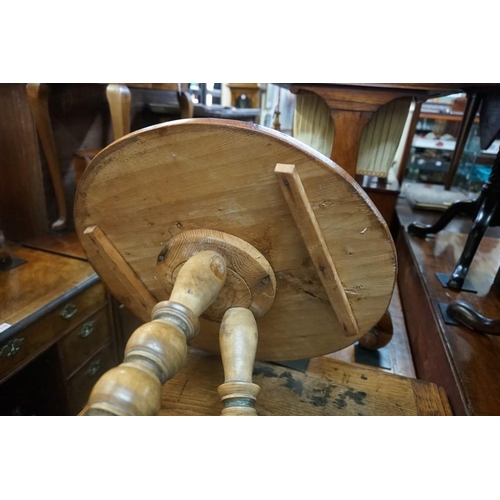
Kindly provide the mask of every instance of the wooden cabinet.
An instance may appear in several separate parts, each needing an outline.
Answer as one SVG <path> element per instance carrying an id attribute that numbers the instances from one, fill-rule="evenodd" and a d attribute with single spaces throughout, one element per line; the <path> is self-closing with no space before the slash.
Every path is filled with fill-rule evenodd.
<path id="1" fill-rule="evenodd" d="M 58 349 L 62 364 L 64 375 L 68 378 L 81 368 L 95 353 L 111 342 L 109 314 L 105 306 L 97 312 L 86 318 L 66 335 L 61 340 L 58 344 Z"/>
<path id="2" fill-rule="evenodd" d="M 0 413 L 4 415 L 21 414 L 76 415 L 84 406 L 95 382 L 108 369 L 118 364 L 117 346 L 118 342 L 108 294 L 90 265 L 85 261 L 41 251 L 13 246 L 11 252 L 27 261 L 25 265 L 0 273 L 0 299 L 4 306 L 0 315 L 0 324 L 7 325 L 0 335 Z"/>
<path id="3" fill-rule="evenodd" d="M 83 408 L 87 402 L 88 398 L 93 387 L 100 377 L 107 371 L 118 364 L 115 347 L 113 344 L 108 344 L 100 349 L 94 356 L 90 357 L 82 367 L 65 381 L 66 395 L 71 415 L 77 415 Z"/>

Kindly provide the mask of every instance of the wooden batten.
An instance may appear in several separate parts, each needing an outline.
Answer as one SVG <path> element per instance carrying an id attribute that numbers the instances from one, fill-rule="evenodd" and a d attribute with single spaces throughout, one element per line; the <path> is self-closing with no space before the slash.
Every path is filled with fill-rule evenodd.
<path id="1" fill-rule="evenodd" d="M 116 297 L 120 300 L 137 314 L 144 318 L 149 319 L 152 310 L 157 302 L 122 256 L 116 249 L 113 244 L 101 229 L 97 226 L 90 226 L 84 232 L 83 236 L 90 244 L 86 248 L 89 259 L 99 275 L 113 275 L 116 284 L 115 293 Z"/>
<path id="2" fill-rule="evenodd" d="M 311 258 L 333 308 L 338 318 L 345 335 L 350 336 L 358 334 L 358 327 L 351 307 L 335 265 L 329 252 L 324 238 L 313 211 L 301 180 L 294 165 L 277 164 L 275 168 L 276 175 L 280 181 L 280 186 Z"/>

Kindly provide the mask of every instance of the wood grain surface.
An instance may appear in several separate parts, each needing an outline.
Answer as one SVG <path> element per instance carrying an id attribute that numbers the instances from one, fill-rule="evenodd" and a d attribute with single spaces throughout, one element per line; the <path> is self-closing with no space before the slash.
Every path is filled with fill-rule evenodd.
<path id="1" fill-rule="evenodd" d="M 95 271 L 86 261 L 68 258 L 53 254 L 12 245 L 9 250 L 17 257 L 26 260 L 27 263 L 8 271 L 0 272 L 0 323 L 6 323 L 13 325 L 27 318 L 79 285 L 95 276 Z"/>
<path id="2" fill-rule="evenodd" d="M 205 317 L 217 322 L 221 321 L 227 309 L 231 307 L 242 307 L 250 309 L 257 318 L 263 316 L 273 304 L 276 290 L 276 279 L 272 268 L 267 260 L 257 249 L 241 239 L 219 231 L 207 230 L 192 230 L 183 232 L 167 241 L 159 256 L 156 271 L 156 277 L 169 293 L 171 293 L 179 272 L 190 257 L 202 251 L 209 250 L 215 251 L 223 257 L 227 267 L 226 282 L 217 299 L 204 312 Z"/>
<path id="3" fill-rule="evenodd" d="M 384 416 L 452 415 L 449 404 L 443 391 L 436 385 L 384 372 L 374 368 L 345 362 L 325 357 L 312 359 L 306 373 L 270 363 L 256 362 L 253 371 L 253 382 L 261 388 L 255 407 L 258 415 L 265 416 L 332 416 L 337 415 L 350 416 L 373 415 Z M 163 386 L 162 403 L 159 415 L 197 416 L 221 414 L 222 405 L 216 388 L 224 379 L 222 363 L 218 356 L 191 349 L 188 354 L 187 361 L 181 372 Z"/>
<path id="4" fill-rule="evenodd" d="M 177 120 L 127 135 L 104 149 L 90 164 L 79 183 L 75 205 L 75 225 L 80 238 L 87 226 L 98 225 L 157 301 L 168 299 L 168 294 L 155 277 L 155 267 L 158 256 L 167 241 L 181 232 L 193 229 L 214 229 L 239 237 L 257 248 L 270 263 L 276 275 L 277 289 L 274 304 L 267 314 L 258 320 L 259 336 L 257 359 L 283 360 L 317 356 L 341 349 L 354 342 L 376 324 L 388 307 L 394 287 L 397 265 L 394 245 L 385 222 L 359 185 L 335 163 L 295 140 L 276 131 L 243 122 L 209 119 Z M 276 179 L 274 169 L 277 163 L 295 165 L 358 324 L 359 336 L 346 337 L 343 333 Z M 201 317 L 201 333 L 193 342 L 193 346 L 212 352 L 219 352 L 218 337 L 219 324 Z M 108 272 L 100 275 L 115 295 L 121 294 Z M 132 310 L 145 321 L 149 320 L 144 311 Z M 82 239 L 84 249 L 92 262 L 86 240 Z"/>
<path id="5" fill-rule="evenodd" d="M 335 265 L 328 250 L 327 246 L 299 176 L 294 165 L 277 164 L 275 172 L 280 182 L 280 187 L 288 204 L 296 224 L 300 231 L 305 245 L 328 297 L 331 305 L 336 314 L 345 336 L 357 335 L 358 331 L 356 321 Z"/>

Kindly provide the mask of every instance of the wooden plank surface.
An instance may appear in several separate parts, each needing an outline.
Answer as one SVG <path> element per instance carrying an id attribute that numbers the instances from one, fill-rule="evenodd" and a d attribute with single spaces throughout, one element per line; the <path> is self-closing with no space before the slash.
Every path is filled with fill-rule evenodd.
<path id="1" fill-rule="evenodd" d="M 328 416 L 341 415 L 345 416 L 372 415 L 388 416 L 451 415 L 450 407 L 441 390 L 435 385 L 392 374 L 373 368 L 344 362 L 326 357 L 312 358 L 306 373 L 271 363 L 255 362 L 252 381 L 261 387 L 256 404 L 257 414 L 263 416 L 279 415 Z M 159 415 L 182 415 L 186 416 L 219 415 L 223 407 L 216 389 L 224 380 L 222 364 L 218 356 L 191 349 L 186 364 L 179 374 L 164 385 L 162 405 Z"/>
<path id="2" fill-rule="evenodd" d="M 133 133 L 112 144 L 96 156 L 83 175 L 78 187 L 75 209 L 75 222 L 79 238 L 88 226 L 98 225 L 158 302 L 169 297 L 156 277 L 155 268 L 158 256 L 170 238 L 190 229 L 215 229 L 243 239 L 259 250 L 270 263 L 276 275 L 277 289 L 273 307 L 258 321 L 259 339 L 257 359 L 294 359 L 330 353 L 352 344 L 380 319 L 389 305 L 395 282 L 397 264 L 395 250 L 387 225 L 364 191 L 340 167 L 303 144 L 273 130 L 242 122 L 210 119 L 179 120 Z M 349 300 L 359 331 L 358 335 L 345 337 L 281 191 L 273 171 L 277 163 L 295 164 L 318 224 Z M 202 317 L 200 334 L 193 341 L 193 346 L 215 353 L 219 351 L 218 335 L 219 324 Z M 113 294 L 113 276 L 100 275 Z M 149 319 L 141 310 L 131 310 L 145 321 Z"/>

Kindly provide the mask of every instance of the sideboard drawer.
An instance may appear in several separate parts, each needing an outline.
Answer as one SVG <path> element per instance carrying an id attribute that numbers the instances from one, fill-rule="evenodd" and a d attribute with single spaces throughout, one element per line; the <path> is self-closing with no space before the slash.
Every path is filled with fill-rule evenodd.
<path id="1" fill-rule="evenodd" d="M 2 382 L 21 368 L 29 361 L 51 345 L 56 339 L 56 333 L 52 328 L 52 318 L 47 316 L 0 344 L 0 382 Z"/>
<path id="2" fill-rule="evenodd" d="M 101 308 L 106 302 L 106 294 L 103 284 L 99 282 L 89 288 L 66 302 L 57 308 L 53 315 L 54 322 L 53 327 L 56 332 L 61 333 L 65 332 L 79 324 L 83 319 L 93 312 Z"/>
<path id="3" fill-rule="evenodd" d="M 15 373 L 27 363 L 47 349 L 65 333 L 73 328 L 93 312 L 103 307 L 106 303 L 106 296 L 104 286 L 99 282 L 85 290 L 78 295 L 68 300 L 12 337 L 0 344 L 0 383 Z"/>
<path id="4" fill-rule="evenodd" d="M 110 329 L 110 324 L 106 306 L 96 313 L 86 318 L 75 328 L 68 333 L 58 344 L 59 352 L 62 363 L 64 376 L 68 378 L 94 354 L 101 348 L 110 342 L 111 338 Z"/>
<path id="5" fill-rule="evenodd" d="M 68 397 L 70 411 L 72 415 L 76 415 L 80 412 L 87 402 L 91 391 L 95 384 L 104 373 L 118 364 L 115 345 L 112 343 L 102 349 L 96 354 L 76 373 L 66 382 Z"/>

